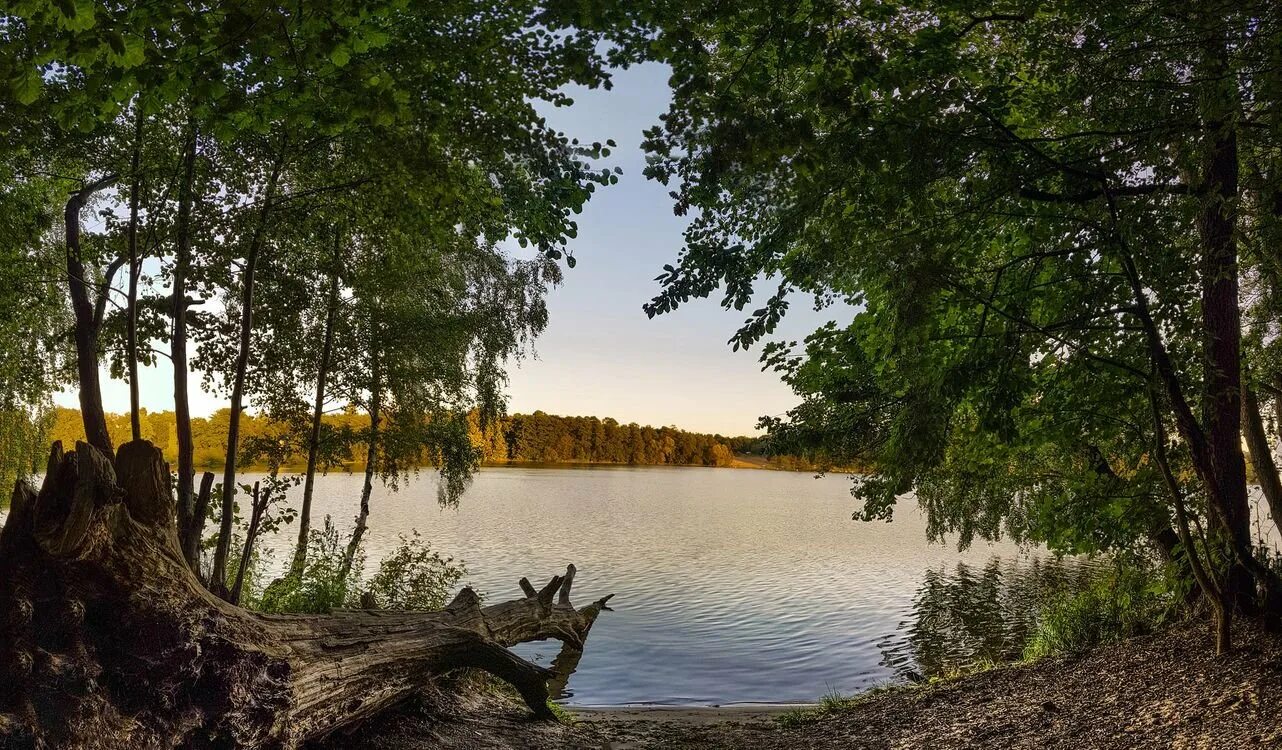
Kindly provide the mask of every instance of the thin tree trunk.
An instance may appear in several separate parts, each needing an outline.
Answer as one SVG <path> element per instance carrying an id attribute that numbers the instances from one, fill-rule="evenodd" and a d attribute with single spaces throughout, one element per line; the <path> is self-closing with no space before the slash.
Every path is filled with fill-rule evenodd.
<path id="1" fill-rule="evenodd" d="M 204 472 L 187 525 L 178 527 L 181 551 L 191 570 L 200 576 L 200 554 L 203 532 L 212 492 L 215 475 L 211 472 Z"/>
<path id="2" fill-rule="evenodd" d="M 112 277 L 119 264 L 114 261 L 109 267 L 96 299 L 90 297 L 90 283 L 82 260 L 80 236 L 80 212 L 95 193 L 113 185 L 118 179 L 112 175 L 85 186 L 71 195 L 65 207 L 64 215 L 68 288 L 75 320 L 74 335 L 81 414 L 86 437 L 91 444 L 109 454 L 113 451 L 102 402 L 99 375 L 98 336 Z"/>
<path id="3" fill-rule="evenodd" d="M 1256 393 L 1244 382 L 1242 392 L 1243 433 L 1257 479 L 1264 493 L 1274 523 L 1282 530 L 1282 484 L 1263 422 Z"/>
<path id="4" fill-rule="evenodd" d="M 173 367 L 174 399 L 177 445 L 177 513 L 180 531 L 190 529 L 193 525 L 194 511 L 193 507 L 194 453 L 188 390 L 187 321 L 187 277 L 191 264 L 192 226 L 197 136 L 194 118 L 186 124 L 183 147 L 183 172 L 179 188 L 176 228 L 176 250 L 173 274 L 171 357 Z M 182 548 L 186 550 L 199 543 L 199 538 L 183 540 Z"/>
<path id="5" fill-rule="evenodd" d="M 141 186 L 141 154 L 143 137 L 144 119 L 140 102 L 136 104 L 134 141 L 131 162 L 130 209 L 128 229 L 129 274 L 127 308 L 126 335 L 127 360 L 130 395 L 130 415 L 132 439 L 136 441 L 142 438 L 140 419 L 140 401 L 138 375 L 137 323 L 138 318 L 137 301 L 140 267 L 138 252 L 139 207 Z"/>
<path id="6" fill-rule="evenodd" d="M 370 419 L 370 428 L 364 477 L 359 510 L 353 531 L 344 556 L 341 569 L 340 580 L 345 580 L 349 573 L 367 527 L 373 483 L 377 470 L 379 443 L 381 436 L 380 426 L 381 412 L 381 372 L 377 344 L 371 346 L 371 389 L 369 415 Z"/>
<path id="7" fill-rule="evenodd" d="M 331 365 L 339 281 L 338 252 L 342 237 L 336 235 L 334 265 L 331 271 L 322 350 L 318 366 L 316 387 L 308 446 L 308 454 L 301 508 L 299 516 L 299 528 L 297 545 L 291 567 L 291 572 L 300 574 L 305 566 L 312 505 L 319 452 L 320 437 L 328 376 Z"/>
<path id="8" fill-rule="evenodd" d="M 283 158 L 283 151 L 277 157 L 267 182 L 263 202 L 246 256 L 241 295 L 241 314 L 237 356 L 230 402 L 230 413 L 223 478 L 221 524 L 211 574 L 210 582 L 216 592 L 225 591 L 226 566 L 229 555 L 234 516 L 234 501 L 237 488 L 236 481 L 240 426 L 246 377 L 252 337 L 254 293 L 257 264 L 270 218 Z"/>
<path id="9" fill-rule="evenodd" d="M 241 597 L 246 573 L 252 554 L 254 544 L 265 508 L 265 497 L 261 495 L 259 482 L 255 482 L 252 491 L 252 506 L 251 519 L 246 534 L 234 584 L 232 587 L 228 601 L 233 604 L 239 604 Z"/>
<path id="10" fill-rule="evenodd" d="M 1155 447 L 1154 456 L 1173 503 L 1176 523 L 1175 527 L 1187 566 L 1199 588 L 1212 606 L 1214 617 L 1217 655 L 1227 653 L 1231 647 L 1232 606 L 1226 599 L 1223 585 L 1215 579 L 1209 560 L 1203 561 L 1193 539 L 1183 493 L 1169 463 L 1166 432 L 1156 394 L 1149 392 L 1153 419 Z"/>
<path id="11" fill-rule="evenodd" d="M 549 716 L 547 681 L 553 673 L 513 654 L 504 646 L 553 638 L 580 650 L 609 596 L 579 609 L 570 604 L 571 569 L 539 591 L 522 578 L 524 597 L 484 607 L 467 587 L 444 609 L 430 612 L 340 611 L 325 615 L 260 615 L 229 604 L 210 594 L 192 575 L 177 551 L 169 477 L 159 450 L 142 440 L 122 446 L 115 462 L 84 442 L 66 456 L 55 443 L 39 495 L 23 482 L 17 486 L 0 540 L 0 654 L 11 668 L 0 683 L 0 747 L 257 748 L 295 749 L 306 741 L 371 718 L 402 702 L 438 674 L 462 667 L 481 668 L 513 684 L 536 715 Z"/>

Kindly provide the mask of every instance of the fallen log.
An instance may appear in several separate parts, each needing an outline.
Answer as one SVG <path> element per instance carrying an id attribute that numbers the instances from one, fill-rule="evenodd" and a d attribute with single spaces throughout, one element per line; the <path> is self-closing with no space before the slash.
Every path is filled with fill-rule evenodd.
<path id="1" fill-rule="evenodd" d="M 140 440 L 121 446 L 114 461 L 84 442 L 67 454 L 55 443 L 41 491 L 19 482 L 0 539 L 0 670 L 0 748 L 288 748 L 354 724 L 400 703 L 434 676 L 461 667 L 482 669 L 512 684 L 535 713 L 546 716 L 550 671 L 520 658 L 504 647 L 528 640 L 557 639 L 578 651 L 610 596 L 578 609 L 569 602 L 575 567 L 538 589 L 522 578 L 523 598 L 487 606 L 467 587 L 444 609 L 432 612 L 338 611 L 325 615 L 264 615 L 232 606 L 207 591 L 189 569 L 179 545 L 168 467 L 152 444 Z"/>

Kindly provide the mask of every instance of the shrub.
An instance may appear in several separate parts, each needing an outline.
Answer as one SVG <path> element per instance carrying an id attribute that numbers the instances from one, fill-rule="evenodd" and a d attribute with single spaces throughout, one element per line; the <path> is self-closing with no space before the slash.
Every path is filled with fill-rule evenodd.
<path id="1" fill-rule="evenodd" d="M 1079 654 L 1103 643 L 1149 632 L 1159 626 L 1171 610 L 1174 597 L 1162 577 L 1149 566 L 1131 562 L 1120 562 L 1111 571 L 1103 573 L 1083 590 L 1055 598 L 1038 614 L 1036 627 L 1024 650 L 1024 658 L 1031 660 L 1054 654 Z"/>
<path id="2" fill-rule="evenodd" d="M 279 613 L 323 613 L 346 607 L 359 607 L 363 593 L 371 594 L 380 609 L 427 610 L 442 607 L 452 589 L 467 572 L 463 565 L 432 550 L 416 531 L 409 537 L 401 536 L 399 545 L 380 562 L 378 569 L 367 585 L 363 585 L 361 573 L 366 558 L 362 549 L 357 550 L 348 574 L 343 575 L 343 561 L 347 545 L 341 538 L 331 519 L 327 516 L 321 529 L 312 530 L 309 535 L 307 561 L 301 574 L 288 574 L 270 584 L 256 603 L 261 611 Z"/>
<path id="3" fill-rule="evenodd" d="M 379 569 L 370 580 L 365 590 L 372 595 L 379 606 L 386 609 L 413 610 L 427 610 L 441 607 L 454 586 L 466 573 L 466 568 L 461 564 L 432 550 L 417 531 L 413 531 L 411 537 L 401 536 L 399 546 L 380 562 Z"/>
<path id="4" fill-rule="evenodd" d="M 341 542 L 339 534 L 330 517 L 326 516 L 321 529 L 314 529 L 309 532 L 306 563 L 301 573 L 290 573 L 270 584 L 259 599 L 258 607 L 261 611 L 277 613 L 325 613 L 335 609 L 355 605 L 360 596 L 348 596 L 358 591 L 364 558 L 359 549 L 347 577 L 342 575 L 343 560 L 346 553 L 346 545 Z"/>

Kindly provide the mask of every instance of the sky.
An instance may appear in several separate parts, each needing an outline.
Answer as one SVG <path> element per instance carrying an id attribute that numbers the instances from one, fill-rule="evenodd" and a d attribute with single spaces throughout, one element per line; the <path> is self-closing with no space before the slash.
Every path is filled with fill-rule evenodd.
<path id="1" fill-rule="evenodd" d="M 660 289 L 654 278 L 666 263 L 673 263 L 681 247 L 685 219 L 674 216 L 668 188 L 643 177 L 645 157 L 640 147 L 642 130 L 655 124 L 669 102 L 668 69 L 650 64 L 616 72 L 612 91 L 573 90 L 574 107 L 545 109 L 549 124 L 584 142 L 615 140 L 618 146 L 604 164 L 623 168 L 618 184 L 598 190 L 578 218 L 579 233 L 569 246 L 578 261 L 575 269 L 565 269 L 565 282 L 549 294 L 549 327 L 535 343 L 533 356 L 510 367 L 509 411 L 612 417 L 624 423 L 632 422 L 728 435 L 755 434 L 758 416 L 783 414 L 797 399 L 774 373 L 760 371 L 759 348 L 735 352 L 726 343 L 748 312 L 722 309 L 718 298 L 691 301 L 674 312 L 648 320 L 641 306 Z M 804 298 L 797 297 L 775 337 L 797 341 L 820 324 L 843 314 L 842 308 L 815 312 Z M 141 403 L 148 410 L 172 410 L 172 370 L 164 360 L 140 374 Z M 128 411 L 128 385 L 102 377 L 104 407 L 111 412 Z M 223 397 L 195 390 L 200 376 L 194 376 L 191 398 L 192 415 L 203 416 L 227 405 Z M 60 405 L 77 406 L 76 393 L 70 389 L 54 398 Z"/>

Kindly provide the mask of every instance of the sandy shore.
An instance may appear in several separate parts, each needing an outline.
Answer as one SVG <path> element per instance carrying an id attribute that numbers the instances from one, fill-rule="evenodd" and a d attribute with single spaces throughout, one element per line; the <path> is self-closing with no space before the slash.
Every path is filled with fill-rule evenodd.
<path id="1" fill-rule="evenodd" d="M 1081 657 L 1045 659 L 1032 664 L 1001 667 L 951 681 L 877 693 L 832 712 L 810 711 L 808 720 L 777 721 L 788 706 L 667 707 L 647 706 L 572 709 L 574 725 L 532 720 L 526 708 L 497 692 L 442 690 L 426 695 L 421 703 L 329 743 L 330 750 L 651 750 L 682 748 L 714 748 L 756 750 L 969 750 L 983 748 L 1006 750 L 1170 750 L 1225 750 L 1240 748 L 1282 748 L 1282 637 L 1241 626 L 1233 653 L 1216 658 L 1207 628 L 1192 625 L 1109 645 Z"/>
<path id="2" fill-rule="evenodd" d="M 784 713 L 813 706 L 813 704 L 750 704 L 744 705 L 710 706 L 653 706 L 649 705 L 627 706 L 571 706 L 566 709 L 581 722 L 606 721 L 643 721 L 676 722 L 688 724 L 700 724 L 772 720 Z"/>

